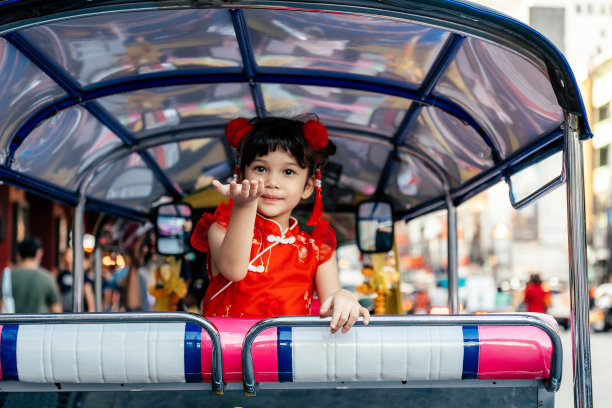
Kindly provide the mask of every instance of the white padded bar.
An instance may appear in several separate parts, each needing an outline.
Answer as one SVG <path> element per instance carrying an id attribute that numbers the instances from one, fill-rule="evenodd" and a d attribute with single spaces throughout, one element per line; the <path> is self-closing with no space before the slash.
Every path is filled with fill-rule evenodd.
<path id="1" fill-rule="evenodd" d="M 355 327 L 345 334 L 339 333 L 331 334 L 328 328 L 320 327 L 303 327 L 293 328 L 292 341 L 293 374 L 295 382 L 340 381 L 378 381 L 461 380 L 463 368 L 463 334 L 461 326 L 428 326 L 426 327 L 403 327 L 399 328 L 371 327 L 367 328 Z"/>
<path id="2" fill-rule="evenodd" d="M 185 382 L 184 365 L 184 345 L 185 323 L 132 323 L 130 324 L 90 324 L 78 325 L 74 324 L 56 325 L 21 325 L 18 333 L 16 354 L 20 381 L 40 383 L 48 382 L 91 383 L 143 383 L 166 382 Z"/>

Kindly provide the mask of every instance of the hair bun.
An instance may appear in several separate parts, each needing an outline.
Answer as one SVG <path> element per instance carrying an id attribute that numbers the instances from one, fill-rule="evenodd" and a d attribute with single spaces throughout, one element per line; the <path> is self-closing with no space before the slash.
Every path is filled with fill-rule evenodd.
<path id="1" fill-rule="evenodd" d="M 305 122 L 302 127 L 302 132 L 305 138 L 308 145 L 311 149 L 315 151 L 319 151 L 326 147 L 329 141 L 327 130 L 323 124 L 316 120 L 310 119 Z"/>
<path id="2" fill-rule="evenodd" d="M 232 120 L 227 124 L 225 131 L 226 137 L 230 145 L 235 148 L 239 148 L 241 141 L 246 134 L 253 129 L 253 126 L 247 119 L 239 117 Z"/>

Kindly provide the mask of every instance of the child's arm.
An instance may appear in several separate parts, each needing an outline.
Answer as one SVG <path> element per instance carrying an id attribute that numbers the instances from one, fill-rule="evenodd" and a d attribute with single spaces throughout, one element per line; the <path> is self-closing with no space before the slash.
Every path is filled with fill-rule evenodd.
<path id="1" fill-rule="evenodd" d="M 233 181 L 228 185 L 224 185 L 217 181 L 213 181 L 213 186 L 220 194 L 233 200 L 233 208 L 227 230 L 215 223 L 211 225 L 208 235 L 211 259 L 211 275 L 216 276 L 219 272 L 227 279 L 231 281 L 238 281 L 244 278 L 248 270 L 255 221 L 257 209 L 257 200 L 262 194 L 264 189 L 263 180 L 253 181 L 244 180 L 240 185 Z"/>
<path id="2" fill-rule="evenodd" d="M 344 334 L 354 325 L 360 315 L 362 315 L 364 325 L 369 324 L 370 315 L 367 309 L 360 305 L 356 296 L 349 291 L 341 288 L 339 282 L 335 254 L 331 258 L 319 266 L 315 275 L 315 284 L 318 296 L 321 302 L 320 315 L 325 316 L 331 315 L 332 319 L 330 325 L 332 334 L 341 329 Z"/>

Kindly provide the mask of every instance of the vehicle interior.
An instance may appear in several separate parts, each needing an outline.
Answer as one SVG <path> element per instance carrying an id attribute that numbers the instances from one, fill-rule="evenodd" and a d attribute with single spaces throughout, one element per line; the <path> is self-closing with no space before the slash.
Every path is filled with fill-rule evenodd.
<path id="1" fill-rule="evenodd" d="M 332 401 L 339 389 L 354 388 L 351 395 L 364 406 L 392 394 L 404 400 L 411 389 L 411 398 L 436 407 L 463 400 L 462 406 L 521 406 L 538 400 L 539 406 L 552 407 L 561 374 L 559 341 L 545 319 L 531 316 L 458 316 L 455 208 L 500 181 L 508 183 L 513 207 L 520 208 L 569 179 L 579 155 L 568 141 L 592 138 L 577 83 L 563 55 L 544 37 L 527 26 L 493 10 L 467 2 L 452 0 L 408 1 L 337 0 L 333 1 L 131 1 L 97 0 L 84 2 L 0 1 L 0 181 L 76 208 L 73 235 L 82 236 L 85 210 L 123 219 L 154 222 L 165 216 L 165 253 L 183 254 L 186 249 L 173 240 L 172 223 L 214 210 L 222 199 L 212 187 L 212 180 L 230 181 L 236 158 L 223 133 L 227 122 L 235 117 L 292 116 L 306 112 L 316 114 L 337 146 L 337 153 L 323 171 L 324 215 L 338 231 L 344 229 L 338 213 L 359 214 L 357 240 L 364 253 L 390 249 L 368 240 L 367 232 L 392 222 L 408 221 L 439 210 L 448 211 L 449 233 L 448 271 L 450 317 L 379 319 L 380 331 L 402 325 L 455 327 L 466 345 L 470 341 L 465 327 L 512 326 L 541 330 L 549 341 L 545 376 L 531 379 L 470 377 L 463 350 L 463 374 L 406 380 L 385 380 L 384 367 L 380 376 L 357 375 L 352 380 L 338 379 L 326 387 L 309 379 L 300 389 L 277 387 L 257 391 L 255 377 L 237 379 L 234 388 L 221 378 L 223 359 L 217 326 L 200 317 L 177 313 L 126 316 L 121 323 L 159 324 L 159 336 L 171 339 L 178 323 L 186 329 L 178 330 L 186 340 L 192 324 L 211 338 L 211 371 L 206 380 L 203 362 L 196 382 L 170 376 L 153 386 L 143 379 L 130 381 L 125 371 L 114 382 L 94 375 L 88 381 L 66 380 L 61 388 L 51 375 L 35 381 L 0 381 L 0 389 L 17 392 L 34 391 L 56 392 L 113 391 L 124 388 L 150 390 L 149 405 L 167 390 L 205 390 L 197 398 L 254 406 L 282 399 L 296 405 L 316 387 Z M 525 194 L 514 189 L 513 178 L 527 167 L 549 157 L 559 157 L 560 175 Z M 77 314 L 61 317 L 2 316 L 2 325 L 28 326 L 35 338 L 46 325 L 114 324 L 104 312 L 84 323 Z M 287 325 L 317 331 L 318 321 L 282 320 L 251 328 L 251 332 Z M 75 288 L 79 280 L 79 255 L 82 243 L 75 239 Z M 5 372 L 5 344 L 1 344 L 3 380 L 16 380 Z M 576 324 L 577 342 L 589 331 Z M 252 360 L 242 352 L 243 375 Z M 372 203 L 385 203 L 387 211 L 380 215 Z M 250 400 L 227 391 L 244 389 Z M 124 403 L 134 404 L 136 397 L 126 392 Z M 76 300 L 74 312 L 81 312 L 81 300 Z M 569 201 L 581 200 L 571 189 Z M 581 253 L 579 237 L 572 240 Z M 303 203 L 308 214 L 312 203 Z"/>

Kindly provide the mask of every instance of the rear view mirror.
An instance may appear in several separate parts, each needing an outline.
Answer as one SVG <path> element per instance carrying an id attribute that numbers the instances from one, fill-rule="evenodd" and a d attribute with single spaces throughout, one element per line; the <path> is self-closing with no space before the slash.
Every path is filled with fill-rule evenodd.
<path id="1" fill-rule="evenodd" d="M 510 171 L 506 179 L 509 189 L 510 200 L 513 208 L 519 209 L 534 201 L 539 197 L 551 191 L 565 182 L 565 175 L 563 155 L 562 152 L 558 152 L 545 158 L 534 164 L 516 171 Z"/>
<path id="2" fill-rule="evenodd" d="M 387 252 L 392 249 L 393 243 L 394 232 L 393 225 L 393 213 L 391 204 L 389 202 L 377 201 L 367 201 L 359 204 L 357 211 L 357 243 L 359 250 L 363 253 L 374 253 Z"/>
<path id="3" fill-rule="evenodd" d="M 190 251 L 190 238 L 193 225 L 191 217 L 192 213 L 191 207 L 186 204 L 165 204 L 157 207 L 156 220 L 156 244 L 158 253 L 165 255 L 181 255 Z"/>

